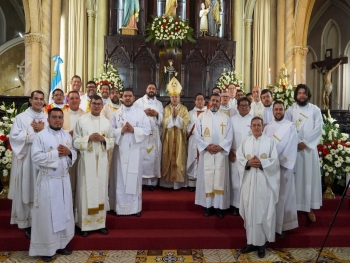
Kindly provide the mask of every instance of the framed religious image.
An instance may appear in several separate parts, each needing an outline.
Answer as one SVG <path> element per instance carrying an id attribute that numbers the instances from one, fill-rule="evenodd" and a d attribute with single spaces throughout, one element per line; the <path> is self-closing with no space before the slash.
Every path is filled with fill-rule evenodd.
<path id="1" fill-rule="evenodd" d="M 326 49 L 326 52 L 325 57 L 328 58 L 332 58 L 332 49 Z"/>

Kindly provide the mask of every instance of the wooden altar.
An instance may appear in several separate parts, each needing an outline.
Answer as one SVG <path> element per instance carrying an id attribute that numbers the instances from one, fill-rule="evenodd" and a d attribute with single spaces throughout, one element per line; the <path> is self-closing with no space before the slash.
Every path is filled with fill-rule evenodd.
<path id="1" fill-rule="evenodd" d="M 109 36 L 105 36 L 105 55 L 110 59 L 112 64 L 116 67 L 123 81 L 124 87 L 133 88 L 136 96 L 137 97 L 143 96 L 148 83 L 154 82 L 157 86 L 157 95 L 164 104 L 169 100 L 166 87 L 164 67 L 168 66 L 168 60 L 174 60 L 173 66 L 179 74 L 176 76 L 183 88 L 181 98 L 182 103 L 191 109 L 194 105 L 194 98 L 197 93 L 202 93 L 207 97 L 210 95 L 211 91 L 224 69 L 228 71 L 234 69 L 235 61 L 235 51 L 236 47 L 235 42 L 231 40 L 231 32 L 232 10 L 231 1 L 227 0 L 222 0 L 222 24 L 220 28 L 219 37 L 200 37 L 199 24 L 199 16 L 200 6 L 203 1 L 196 0 L 192 1 L 178 0 L 177 14 L 184 18 L 188 19 L 190 26 L 194 28 L 196 43 L 184 42 L 182 46 L 175 47 L 173 48 L 167 45 L 156 45 L 152 42 L 145 42 L 146 36 L 145 25 L 153 20 L 151 15 L 161 15 L 166 0 L 139 0 L 140 6 L 138 29 L 138 35 L 134 36 L 119 34 L 119 28 L 121 25 L 121 17 L 123 13 L 122 5 L 122 1 L 111 0 L 110 3 L 110 15 Z"/>

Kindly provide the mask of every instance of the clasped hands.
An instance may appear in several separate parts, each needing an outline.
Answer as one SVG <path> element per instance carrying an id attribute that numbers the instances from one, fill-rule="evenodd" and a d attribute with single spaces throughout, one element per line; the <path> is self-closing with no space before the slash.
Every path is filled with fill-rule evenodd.
<path id="1" fill-rule="evenodd" d="M 149 108 L 145 110 L 144 111 L 147 116 L 151 116 L 154 117 L 158 116 L 158 112 L 155 110 Z"/>
<path id="2" fill-rule="evenodd" d="M 299 143 L 298 144 L 298 151 L 299 151 L 303 150 L 307 147 L 305 143 L 301 142 Z"/>
<path id="3" fill-rule="evenodd" d="M 172 115 L 173 117 L 177 117 L 178 113 L 177 109 L 174 107 L 173 106 Z"/>
<path id="4" fill-rule="evenodd" d="M 132 125 L 130 123 L 126 122 L 124 126 L 122 128 L 121 133 L 124 134 L 126 132 L 134 133 L 134 129 Z"/>
<path id="5" fill-rule="evenodd" d="M 209 144 L 206 148 L 205 150 L 209 152 L 212 155 L 222 151 L 223 150 L 221 146 L 219 145 L 213 144 Z"/>
<path id="6" fill-rule="evenodd" d="M 59 154 L 59 157 L 66 156 L 70 155 L 71 153 L 71 151 L 65 146 L 60 144 L 57 149 Z"/>
<path id="7" fill-rule="evenodd" d="M 260 159 L 256 156 L 254 154 L 254 157 L 253 157 L 247 162 L 248 166 L 255 168 L 257 168 L 261 167 L 261 163 Z"/>
<path id="8" fill-rule="evenodd" d="M 104 142 L 105 141 L 105 137 L 101 135 L 98 133 L 92 133 L 89 137 L 89 141 L 102 142 Z"/>
<path id="9" fill-rule="evenodd" d="M 44 129 L 44 122 L 40 120 L 37 123 L 34 119 L 31 124 L 32 129 L 33 127 L 34 132 L 38 133 L 39 132 Z"/>

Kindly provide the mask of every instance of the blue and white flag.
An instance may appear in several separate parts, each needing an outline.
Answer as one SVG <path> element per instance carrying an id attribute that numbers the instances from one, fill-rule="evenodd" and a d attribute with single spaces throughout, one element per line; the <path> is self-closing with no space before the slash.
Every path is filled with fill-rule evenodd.
<path id="1" fill-rule="evenodd" d="M 60 64 L 64 63 L 63 62 L 59 55 L 54 55 L 52 58 L 54 62 L 54 66 L 52 74 L 52 80 L 51 85 L 49 99 L 49 101 L 50 105 L 53 101 L 52 96 L 53 89 L 54 90 L 58 88 L 62 90 L 63 90 L 62 85 L 62 80 L 60 70 Z"/>

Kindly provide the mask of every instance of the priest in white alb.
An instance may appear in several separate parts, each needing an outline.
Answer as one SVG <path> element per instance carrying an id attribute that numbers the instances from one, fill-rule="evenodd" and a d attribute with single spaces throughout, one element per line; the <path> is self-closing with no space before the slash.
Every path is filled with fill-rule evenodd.
<path id="1" fill-rule="evenodd" d="M 232 130 L 233 132 L 233 137 L 231 149 L 232 153 L 235 156 L 237 150 L 241 144 L 243 140 L 247 138 L 251 133 L 250 125 L 252 117 L 249 113 L 250 109 L 250 103 L 251 105 L 249 98 L 243 97 L 237 101 L 238 114 L 234 115 L 231 119 Z M 231 190 L 230 193 L 230 204 L 232 207 L 232 215 L 237 216 L 239 215 L 240 197 L 240 179 L 238 170 L 237 161 L 233 162 L 231 160 L 230 165 Z"/>
<path id="2" fill-rule="evenodd" d="M 237 110 L 236 105 L 230 105 L 230 95 L 227 88 L 226 89 L 222 89 L 221 96 L 221 100 L 220 111 L 225 113 L 226 114 L 230 117 L 234 116 L 237 112 Z"/>
<path id="3" fill-rule="evenodd" d="M 285 237 L 287 231 L 298 227 L 298 219 L 297 212 L 294 174 L 294 170 L 297 154 L 297 149 L 298 137 L 294 123 L 284 119 L 284 105 L 282 101 L 275 101 L 273 107 L 274 121 L 270 122 L 264 129 L 263 134 L 275 141 L 280 163 L 280 186 L 279 199 L 276 208 L 276 233 L 280 234 L 282 238 Z"/>
<path id="4" fill-rule="evenodd" d="M 161 176 L 161 148 L 162 150 L 161 141 L 161 125 L 163 118 L 163 111 L 164 111 L 162 103 L 156 98 L 156 94 L 157 90 L 155 83 L 149 83 L 146 89 L 146 94 L 135 102 L 135 106 L 139 106 L 142 110 L 143 109 L 149 120 L 151 128 L 151 132 L 147 140 L 144 140 L 142 144 L 143 168 L 143 172 L 142 176 L 143 180 L 143 185 L 145 185 L 149 190 L 153 191 L 154 187 L 158 185 L 158 180 Z"/>
<path id="5" fill-rule="evenodd" d="M 134 105 L 135 97 L 132 89 L 126 88 L 123 93 L 123 98 L 124 106 L 114 113 L 110 120 L 115 133 L 115 140 L 116 146 L 113 152 L 109 192 L 110 207 L 119 215 L 127 215 L 136 214 L 136 216 L 141 216 L 142 204 L 142 181 L 143 167 L 142 144 L 144 140 L 147 140 L 151 132 L 151 128 L 149 119 L 143 110 L 138 106 Z"/>
<path id="6" fill-rule="evenodd" d="M 272 110 L 273 106 L 273 96 L 272 92 L 268 89 L 263 89 L 261 92 L 260 98 L 261 98 L 262 107 L 258 108 L 256 112 L 255 111 L 255 116 L 258 116 L 262 118 L 264 122 L 264 127 L 272 121 L 273 121 L 273 114 Z"/>
<path id="7" fill-rule="evenodd" d="M 220 95 L 213 93 L 210 98 L 210 109 L 199 115 L 196 125 L 196 131 L 197 147 L 200 155 L 199 159 L 196 188 L 195 203 L 206 208 L 204 216 L 208 217 L 215 213 L 220 218 L 224 217 L 223 210 L 230 208 L 230 185 L 228 155 L 230 151 L 233 135 L 230 119 L 227 115 L 219 110 L 220 104 Z"/>
<path id="8" fill-rule="evenodd" d="M 285 115 L 285 119 L 289 120 L 295 123 L 298 134 L 298 148 L 296 164 L 294 169 L 295 175 L 296 199 L 298 211 L 305 211 L 310 221 L 315 223 L 316 217 L 312 209 L 320 209 L 322 202 L 322 190 L 320 166 L 318 151 L 317 146 L 322 135 L 323 120 L 320 109 L 315 105 L 310 103 L 311 93 L 308 87 L 304 84 L 299 84 L 294 92 L 294 99 L 296 103 L 289 107 Z"/>
<path id="9" fill-rule="evenodd" d="M 32 143 L 37 134 L 47 126 L 47 116 L 43 109 L 44 101 L 44 92 L 37 90 L 32 92 L 29 101 L 32 105 L 26 111 L 17 115 L 11 129 L 10 136 L 9 138 L 13 154 L 8 198 L 12 200 L 11 219 L 10 224 L 17 224 L 19 229 L 25 229 L 25 236 L 30 238 L 31 228 L 31 203 L 33 203 L 36 171 L 31 158 L 31 149 Z"/>
<path id="10" fill-rule="evenodd" d="M 80 107 L 84 112 L 89 113 L 91 110 L 91 97 L 97 94 L 97 87 L 95 82 L 91 80 L 87 82 L 86 87 L 86 93 L 79 98 L 81 98 Z"/>
<path id="11" fill-rule="evenodd" d="M 104 235 L 108 234 L 106 227 L 106 211 L 109 210 L 108 195 L 108 162 L 107 151 L 114 146 L 114 136 L 112 127 L 109 120 L 100 114 L 103 106 L 102 98 L 96 94 L 91 97 L 91 111 L 79 118 L 73 133 L 74 147 L 80 151 L 80 159 L 78 165 L 78 176 L 76 184 L 75 209 L 75 218 L 77 226 L 81 228 L 81 235 L 86 238 L 89 234 L 89 231 L 95 230 Z"/>
<path id="12" fill-rule="evenodd" d="M 112 87 L 109 94 L 109 99 L 108 101 L 104 106 L 101 112 L 101 114 L 105 116 L 108 119 L 110 119 L 113 113 L 123 106 L 120 100 L 119 101 L 120 95 L 119 91 L 117 87 Z"/>
<path id="13" fill-rule="evenodd" d="M 258 250 L 258 258 L 265 258 L 265 249 L 267 242 L 275 242 L 276 204 L 278 200 L 280 183 L 280 169 L 277 150 L 273 140 L 262 134 L 263 126 L 263 120 L 257 116 L 252 118 L 251 125 L 252 135 L 246 138 L 238 149 L 236 153 L 240 178 L 240 205 L 239 212 L 244 221 L 244 225 L 246 230 L 247 242 L 247 246 L 240 253 L 248 253 L 252 251 Z"/>
<path id="14" fill-rule="evenodd" d="M 205 106 L 204 107 L 205 101 L 203 93 L 198 93 L 195 98 L 195 106 L 190 112 L 189 110 L 190 121 L 187 127 L 188 147 L 187 165 L 186 169 L 187 177 L 187 186 L 191 192 L 195 191 L 198 166 L 199 154 L 197 148 L 196 138 L 195 133 L 196 135 L 196 129 L 195 129 L 198 116 L 202 113 L 207 110 Z"/>
<path id="15" fill-rule="evenodd" d="M 61 109 L 57 108 L 49 109 L 48 116 L 49 127 L 43 130 L 35 137 L 32 147 L 32 160 L 38 171 L 36 179 L 34 199 L 32 210 L 32 223 L 31 239 L 29 253 L 30 256 L 42 256 L 43 262 L 49 262 L 54 259 L 54 254 L 69 255 L 73 252 L 65 247 L 73 237 L 75 228 L 70 180 L 68 170 L 76 160 L 76 152 L 73 147 L 72 142 L 72 137 L 65 131 L 61 129 L 63 124 L 63 113 Z"/>
<path id="16" fill-rule="evenodd" d="M 261 93 L 261 88 L 258 86 L 253 86 L 251 95 L 252 93 L 253 102 L 251 104 L 250 115 L 254 116 L 253 117 L 257 116 L 257 113 L 259 109 L 260 111 L 262 107 L 263 109 L 263 104 L 262 104 L 260 95 Z"/>

